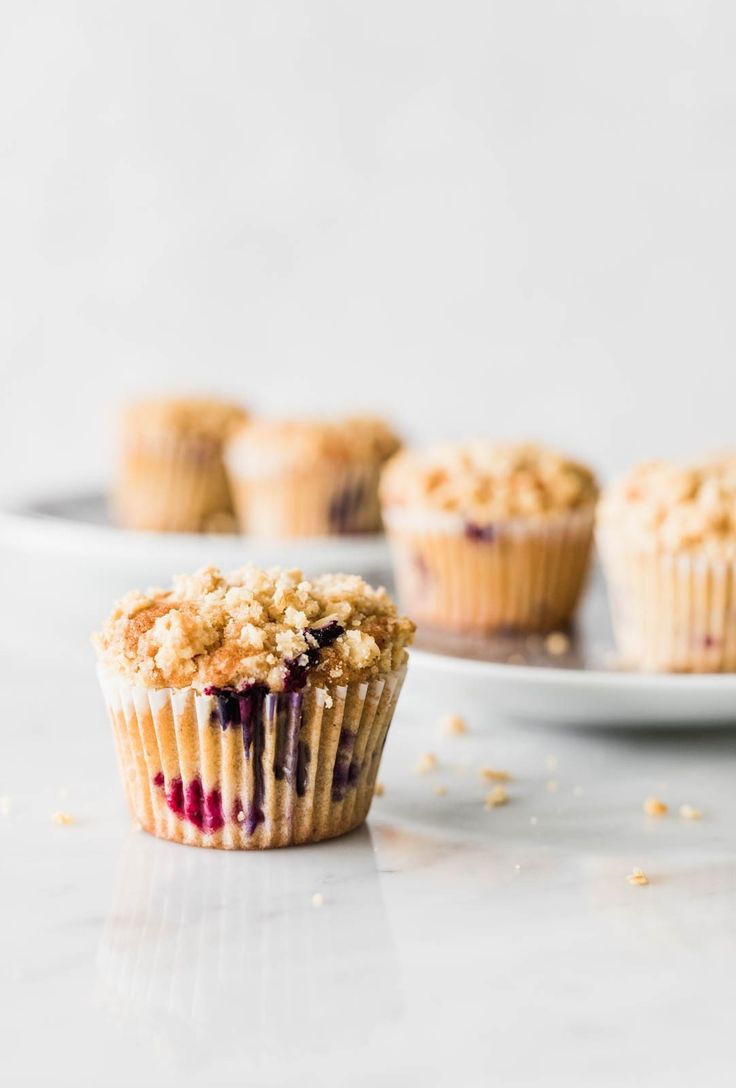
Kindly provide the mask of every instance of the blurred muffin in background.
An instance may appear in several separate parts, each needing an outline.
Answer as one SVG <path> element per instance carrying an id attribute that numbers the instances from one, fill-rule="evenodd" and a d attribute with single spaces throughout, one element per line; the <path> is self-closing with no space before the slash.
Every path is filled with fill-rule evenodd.
<path id="1" fill-rule="evenodd" d="M 736 671 L 736 459 L 730 454 L 710 461 L 682 466 L 658 460 L 640 465 L 605 491 L 598 512 L 597 541 L 607 579 L 617 645 L 624 665 L 650 671 L 689 672 Z"/>
<path id="2" fill-rule="evenodd" d="M 233 430 L 247 419 L 247 413 L 239 406 L 228 402 L 202 398 L 143 400 L 129 405 L 122 414 L 119 471 L 112 499 L 113 512 L 119 524 L 127 528 L 179 532 L 232 531 L 235 527 L 232 500 L 223 461 L 223 448 Z"/>
<path id="3" fill-rule="evenodd" d="M 313 420 L 257 420 L 246 424 L 234 434 L 226 452 L 226 462 L 241 530 L 258 536 L 275 538 L 373 532 L 380 529 L 381 523 L 378 496 L 378 482 L 383 464 L 400 446 L 400 440 L 384 421 L 368 417 L 355 417 L 337 421 Z"/>
<path id="4" fill-rule="evenodd" d="M 113 728 L 123 782 L 133 819 L 150 833 L 178 842 L 231 849 L 256 849 L 322 840 L 346 833 L 364 821 L 371 803 L 382 751 L 405 674 L 415 625 L 399 614 L 387 592 L 349 574 L 323 575 L 308 582 L 299 570 L 261 569 L 248 565 L 225 576 L 213 566 L 174 579 L 172 589 L 129 594 L 117 604 L 96 641 L 99 675 Z"/>
<path id="5" fill-rule="evenodd" d="M 528 444 L 496 444 L 486 441 L 442 445 L 426 451 L 405 451 L 396 455 L 385 468 L 381 483 L 383 515 L 391 543 L 398 589 L 403 605 L 420 622 L 455 631 L 498 633 L 542 631 L 566 625 L 574 613 L 586 575 L 591 548 L 597 487 L 592 471 L 552 451 Z"/>

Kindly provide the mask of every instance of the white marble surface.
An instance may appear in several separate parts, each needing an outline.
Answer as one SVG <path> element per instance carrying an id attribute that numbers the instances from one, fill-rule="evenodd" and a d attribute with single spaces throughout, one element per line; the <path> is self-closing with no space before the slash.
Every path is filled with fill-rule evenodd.
<path id="1" fill-rule="evenodd" d="M 429 684 L 418 672 L 409 682 L 390 735 L 382 773 L 386 795 L 376 800 L 368 826 L 342 841 L 268 854 L 220 854 L 163 843 L 129 829 L 106 722 L 90 668 L 67 664 L 63 646 L 39 668 L 25 651 L 5 651 L 1 660 L 0 794 L 7 812 L 0 816 L 1 1082 L 10 1085 L 262 1085 L 475 1084 L 588 1086 L 726 1084 L 731 1078 L 731 1026 L 736 950 L 734 837 L 736 733 L 595 733 L 503 724 L 477 690 Z M 483 763 L 513 772 L 509 805 L 486 812 L 478 769 Z M 465 712 L 472 731 L 466 738 L 440 738 L 437 718 L 452 710 Z M 642 815 L 642 800 L 654 792 L 670 802 L 675 814 L 656 821 Z M 439 769 L 425 777 L 413 771 L 427 749 L 439 755 Z M 682 822 L 675 813 L 682 801 L 702 807 L 702 822 Z M 624 877 L 637 865 L 650 875 L 649 887 L 630 887 Z M 55 827 L 50 817 L 59 808 L 74 814 L 73 826 Z"/>

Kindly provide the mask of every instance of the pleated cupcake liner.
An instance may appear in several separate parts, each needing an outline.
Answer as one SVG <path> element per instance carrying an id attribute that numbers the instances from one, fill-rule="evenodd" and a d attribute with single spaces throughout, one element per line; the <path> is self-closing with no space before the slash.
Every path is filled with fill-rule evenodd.
<path id="1" fill-rule="evenodd" d="M 237 695 L 228 691 L 203 696 L 192 689 L 148 689 L 99 670 L 100 681 L 114 732 L 121 775 L 133 819 L 143 828 L 158 837 L 194 845 L 234 849 L 258 849 L 324 840 L 346 833 L 361 824 L 369 811 L 383 748 L 406 672 L 406 666 L 368 682 L 310 689 L 300 693 L 272 693 L 255 686 Z"/>
<path id="2" fill-rule="evenodd" d="M 233 506 L 219 443 L 161 435 L 138 440 L 130 439 L 125 443 L 120 474 L 113 496 L 113 511 L 117 521 L 128 528 L 183 532 L 222 528 L 234 526 Z"/>
<path id="3" fill-rule="evenodd" d="M 610 532 L 599 529 L 597 541 L 608 588 L 615 638 L 622 665 L 647 671 L 680 672 L 736 672 L 736 560 L 683 553 L 666 554 L 632 549 Z"/>
<path id="4" fill-rule="evenodd" d="M 398 591 L 403 607 L 418 622 L 459 632 L 506 633 L 551 630 L 569 624 L 580 598 L 590 560 L 593 526 L 593 511 L 573 512 L 543 519 L 520 519 L 484 525 L 466 521 L 457 515 L 390 508 L 383 512 L 391 545 Z"/>
<path id="5" fill-rule="evenodd" d="M 316 468 L 308 473 L 290 470 L 275 471 L 272 465 L 264 464 L 259 472 L 259 464 L 257 460 L 245 466 L 241 462 L 230 461 L 228 469 L 238 520 L 243 531 L 261 537 L 323 536 L 339 534 L 373 532 L 380 528 L 381 522 L 378 494 L 379 467 L 375 465 L 339 465 Z"/>

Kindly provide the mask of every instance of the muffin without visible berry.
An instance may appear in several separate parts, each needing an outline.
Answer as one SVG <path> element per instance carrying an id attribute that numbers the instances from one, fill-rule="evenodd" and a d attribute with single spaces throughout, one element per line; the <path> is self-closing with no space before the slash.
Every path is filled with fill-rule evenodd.
<path id="1" fill-rule="evenodd" d="M 418 621 L 452 630 L 484 633 L 548 630 L 568 624 L 578 602 L 589 562 L 597 487 L 591 471 L 553 452 L 531 445 L 500 445 L 481 441 L 397 454 L 385 468 L 381 483 L 383 515 L 392 546 L 396 576 L 402 603 Z"/>
<path id="2" fill-rule="evenodd" d="M 239 520 L 243 531 L 262 537 L 324 536 L 333 534 L 373 532 L 379 530 L 381 523 L 378 496 L 378 483 L 382 465 L 400 447 L 400 441 L 383 421 L 366 417 L 356 417 L 337 422 L 306 420 L 257 420 L 239 429 L 228 446 L 226 460 Z"/>
<path id="3" fill-rule="evenodd" d="M 400 616 L 385 589 L 374 589 L 357 576 L 327 575 L 307 582 L 298 571 L 261 570 L 248 566 L 225 576 L 212 567 L 174 580 L 173 589 L 130 594 L 118 604 L 96 640 L 100 678 L 113 727 L 123 781 L 134 820 L 153 835 L 185 843 L 234 849 L 254 849 L 328 839 L 356 828 L 368 814 L 385 739 L 404 678 L 414 625 Z"/>
<path id="4" fill-rule="evenodd" d="M 233 430 L 247 419 L 247 413 L 237 405 L 210 399 L 187 398 L 183 399 L 145 401 L 132 404 L 124 411 L 121 422 L 121 450 L 119 471 L 112 502 L 115 519 L 125 528 L 188 532 L 233 530 L 235 526 L 232 500 L 223 461 L 223 447 Z"/>
<path id="5" fill-rule="evenodd" d="M 606 490 L 599 506 L 597 540 L 606 575 L 617 643 L 624 665 L 650 671 L 699 672 L 736 671 L 736 463 L 732 457 L 706 463 L 682 466 L 659 461 L 642 464 Z"/>

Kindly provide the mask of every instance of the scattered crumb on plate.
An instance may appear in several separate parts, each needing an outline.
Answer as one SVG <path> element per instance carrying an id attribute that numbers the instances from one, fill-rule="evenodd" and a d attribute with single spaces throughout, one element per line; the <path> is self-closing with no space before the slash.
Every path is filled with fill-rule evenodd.
<path id="1" fill-rule="evenodd" d="M 457 714 L 452 714 L 444 717 L 441 721 L 441 729 L 443 734 L 449 736 L 460 736 L 468 733 L 468 727 L 464 718 Z"/>
<path id="2" fill-rule="evenodd" d="M 312 895 L 311 901 L 314 908 L 318 908 L 323 906 L 324 902 L 324 897 L 322 893 L 317 892 Z"/>
<path id="3" fill-rule="evenodd" d="M 485 809 L 490 809 L 501 806 L 507 803 L 509 799 L 507 790 L 503 786 L 499 785 L 485 795 Z"/>
<path id="4" fill-rule="evenodd" d="M 435 789 L 435 793 L 438 797 L 442 797 L 447 795 L 448 791 L 446 787 L 442 785 L 438 785 Z"/>
<path id="5" fill-rule="evenodd" d="M 682 819 L 693 820 L 699 820 L 702 816 L 701 810 L 696 807 L 689 804 L 683 804 L 679 810 L 679 814 Z"/>
<path id="6" fill-rule="evenodd" d="M 629 884 L 636 886 L 641 886 L 646 885 L 650 882 L 642 869 L 635 867 L 632 871 L 626 878 Z"/>
<path id="7" fill-rule="evenodd" d="M 479 772 L 481 779 L 490 782 L 506 782 L 510 781 L 512 777 L 510 773 L 502 770 L 497 770 L 490 767 L 482 767 Z"/>
<path id="8" fill-rule="evenodd" d="M 385 793 L 385 785 L 381 782 L 376 782 L 374 789 L 374 797 L 382 797 Z"/>
<path id="9" fill-rule="evenodd" d="M 668 812 L 668 805 L 660 799 L 656 797 L 648 797 L 643 804 L 643 811 L 649 816 L 662 816 Z"/>
<path id="10" fill-rule="evenodd" d="M 554 631 L 547 635 L 544 643 L 546 652 L 552 656 L 559 656 L 565 654 L 570 648 L 570 639 L 564 632 Z"/>
<path id="11" fill-rule="evenodd" d="M 426 774 L 436 768 L 438 762 L 437 757 L 433 752 L 426 752 L 421 758 L 416 768 L 416 772 L 419 774 Z"/>
<path id="12" fill-rule="evenodd" d="M 68 826 L 74 823 L 74 818 L 69 812 L 60 810 L 53 813 L 51 819 L 54 824 L 58 826 Z"/>

